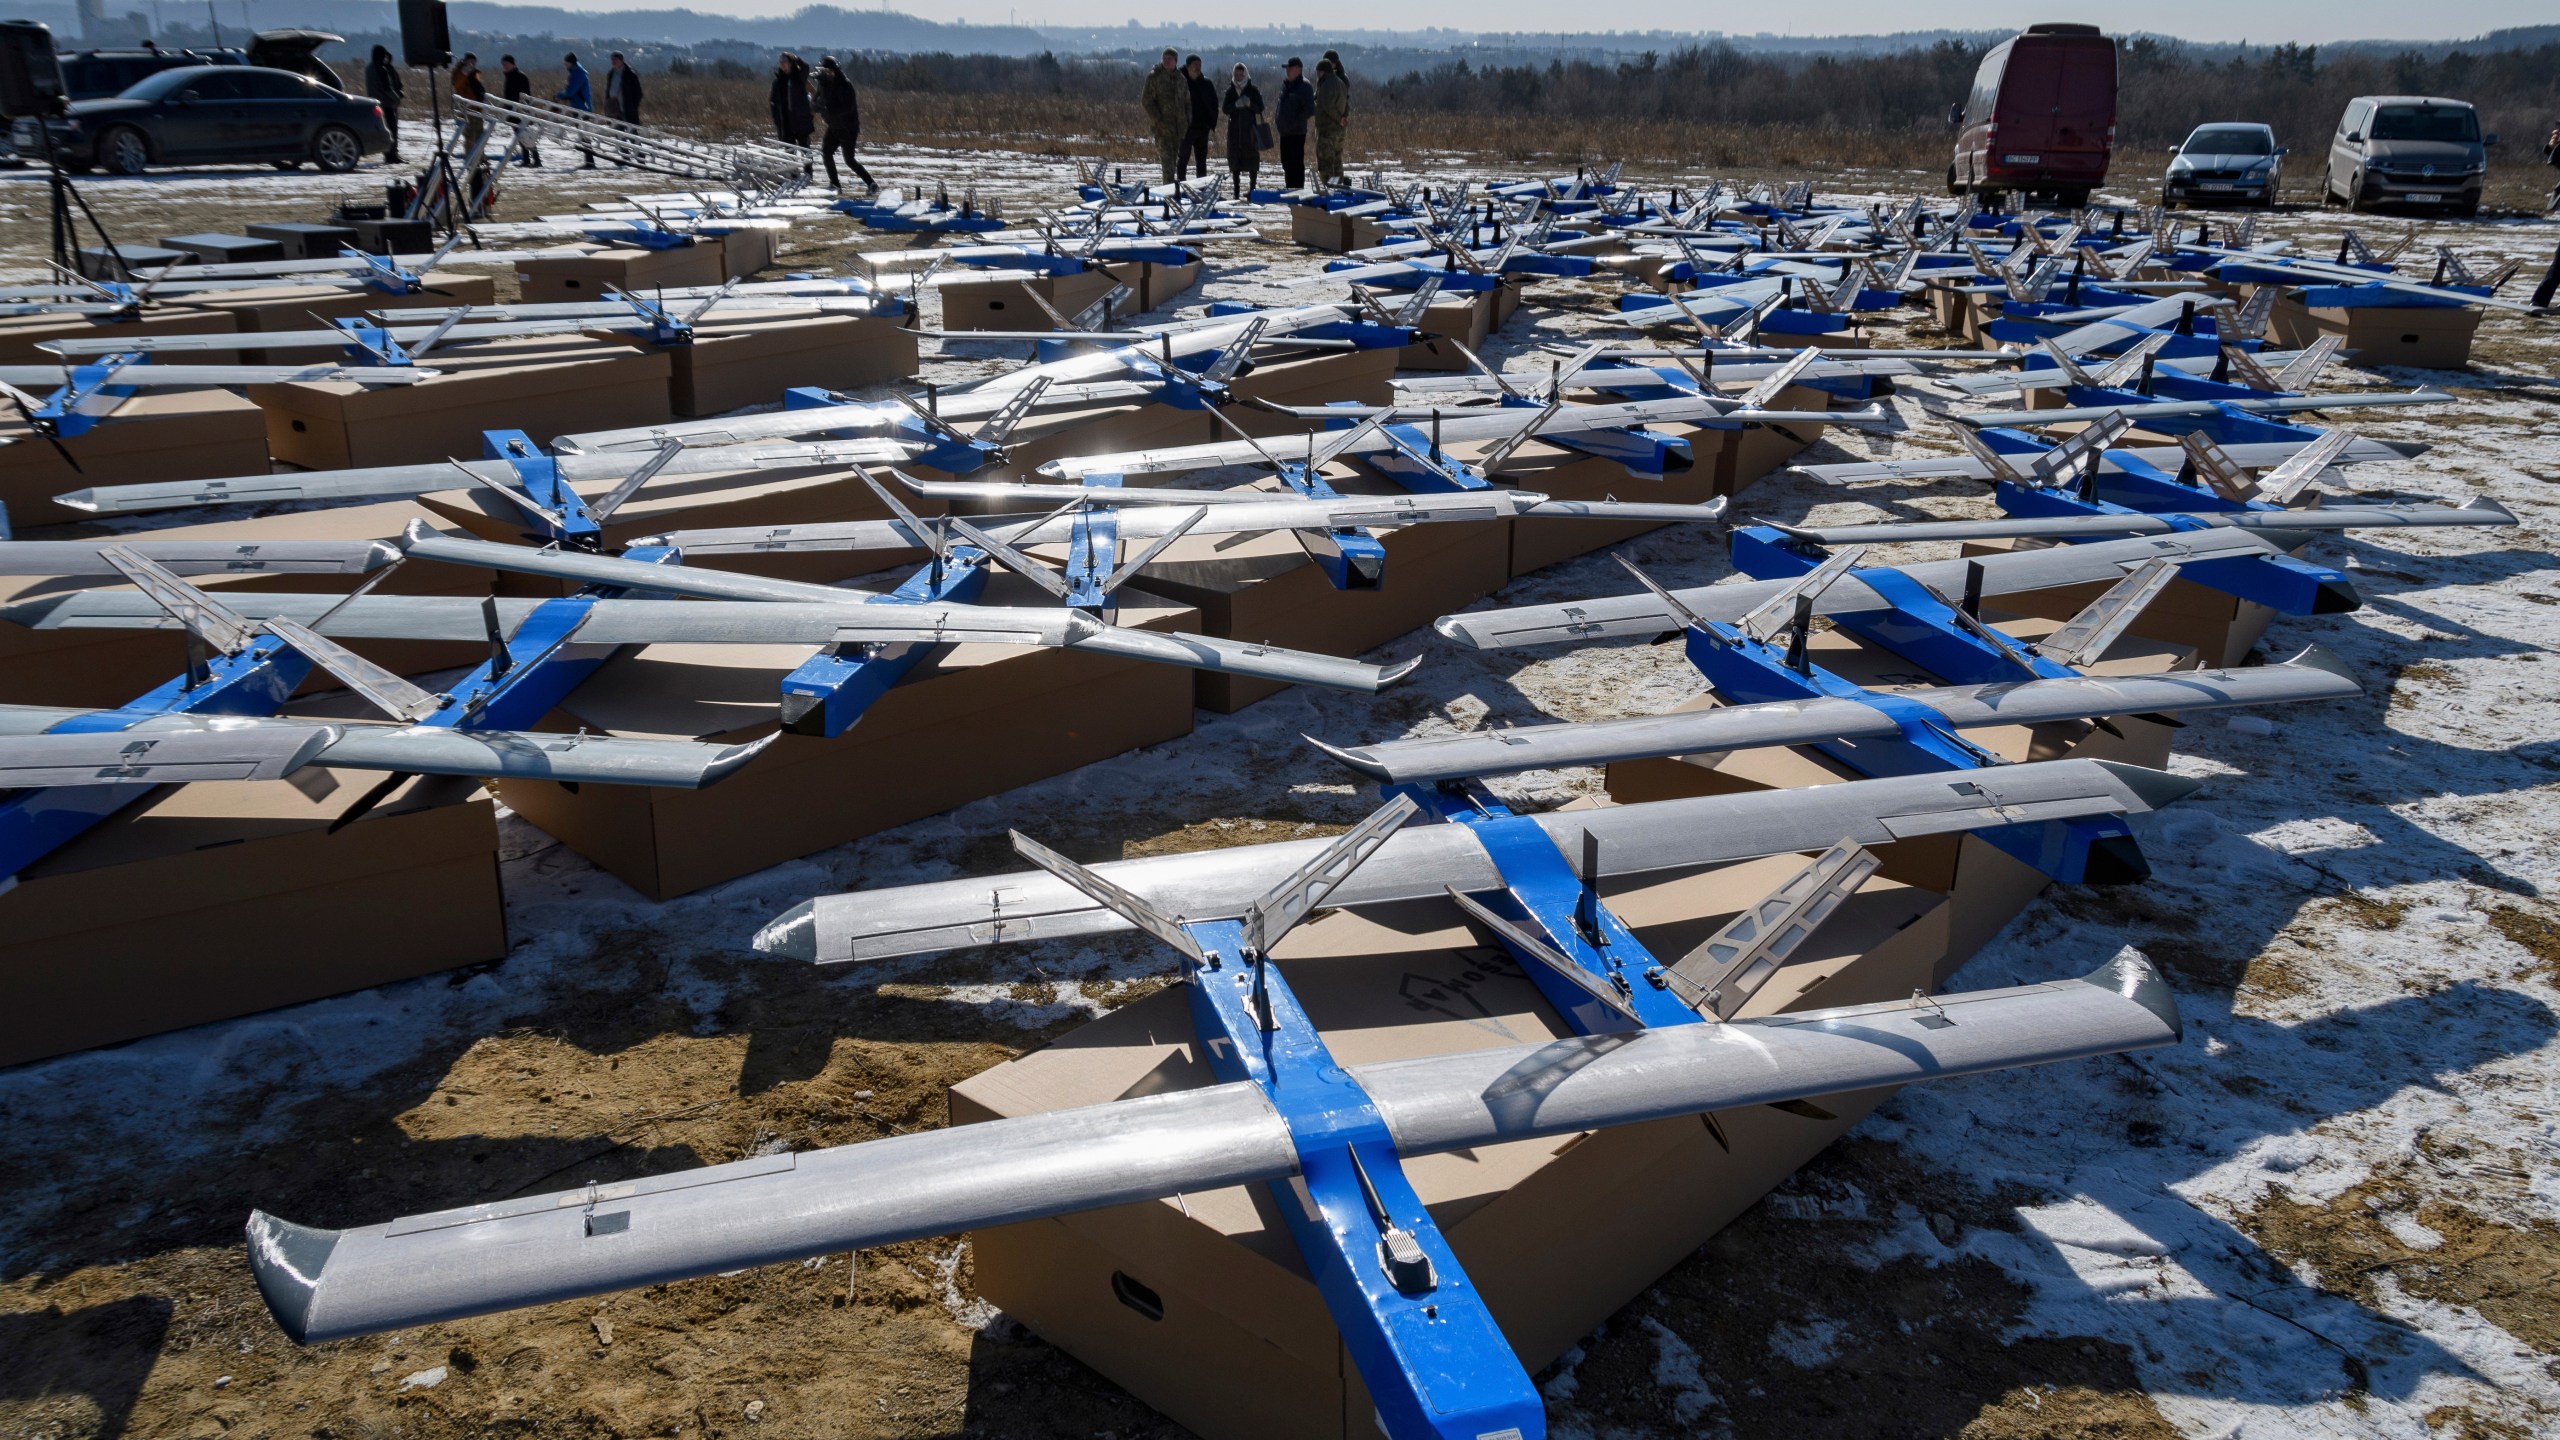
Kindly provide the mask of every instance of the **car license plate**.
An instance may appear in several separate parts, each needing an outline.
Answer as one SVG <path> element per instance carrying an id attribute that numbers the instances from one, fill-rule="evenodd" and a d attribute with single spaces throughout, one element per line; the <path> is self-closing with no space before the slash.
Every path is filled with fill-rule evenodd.
<path id="1" fill-rule="evenodd" d="M 2032 165 L 2041 163 L 2041 156 L 2037 154 L 2007 154 L 2002 157 L 2003 163 L 2012 164 Z"/>
<path id="2" fill-rule="evenodd" d="M 2410 192 L 2401 197 L 2408 201 L 2433 203 L 2442 201 L 2449 197 L 2443 194 L 2434 192 Z"/>
<path id="3" fill-rule="evenodd" d="M 2233 191 L 2238 187 L 2232 183 L 2207 182 L 2200 185 L 2200 189 L 2213 192 L 2228 192 Z"/>

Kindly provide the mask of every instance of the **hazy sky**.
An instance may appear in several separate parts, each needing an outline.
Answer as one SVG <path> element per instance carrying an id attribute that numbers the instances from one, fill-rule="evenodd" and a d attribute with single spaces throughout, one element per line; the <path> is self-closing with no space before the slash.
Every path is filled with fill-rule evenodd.
<path id="1" fill-rule="evenodd" d="M 1289 23 L 1418 29 L 1437 24 L 1488 30 L 1722 30 L 1739 33 L 1866 34 L 1929 28 L 2019 28 L 2032 21 L 2078 19 L 2202 40 L 2313 43 L 2347 38 L 2460 39 L 2498 28 L 2554 22 L 2551 0 L 2483 0 L 2469 5 L 2424 7 L 2369 0 L 2156 0 L 2149 4 L 2079 13 L 2034 0 L 1997 0 L 1960 6 L 1948 0 L 1845 0 L 1786 7 L 1783 17 L 1762 6 L 1698 5 L 1692 0 L 1634 0 L 1560 5 L 1551 0 L 1470 0 L 1462 5 L 1413 0 L 1303 0 L 1275 11 L 1199 5 L 1181 0 L 831 0 L 851 10 L 879 5 L 931 19 L 1088 25 L 1186 18 L 1213 25 Z M 546 0 L 580 10 L 680 8 L 745 14 L 788 14 L 807 0 Z"/>

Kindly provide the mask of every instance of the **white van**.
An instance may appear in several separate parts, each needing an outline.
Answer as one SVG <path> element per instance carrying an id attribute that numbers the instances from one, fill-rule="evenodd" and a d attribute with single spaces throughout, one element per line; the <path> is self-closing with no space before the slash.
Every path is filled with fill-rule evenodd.
<path id="1" fill-rule="evenodd" d="M 2356 209 L 2387 203 L 2469 216 L 2478 210 L 2486 173 L 2486 147 L 2496 143 L 2496 135 L 2482 135 L 2474 106 L 2461 100 L 2411 96 L 2369 96 L 2352 99 L 2345 108 L 2330 148 L 2323 197 Z"/>

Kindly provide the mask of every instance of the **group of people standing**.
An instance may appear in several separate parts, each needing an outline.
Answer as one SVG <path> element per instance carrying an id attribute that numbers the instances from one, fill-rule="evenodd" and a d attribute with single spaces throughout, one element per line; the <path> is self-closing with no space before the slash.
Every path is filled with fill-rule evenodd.
<path id="1" fill-rule="evenodd" d="M 1266 110 L 1265 98 L 1243 63 L 1234 64 L 1224 94 L 1204 76 L 1202 58 L 1195 54 L 1184 60 L 1168 47 L 1146 79 L 1141 102 L 1158 146 L 1162 180 L 1177 181 L 1188 167 L 1196 178 L 1207 176 L 1210 137 L 1224 117 L 1226 159 L 1237 198 L 1242 199 L 1258 184 L 1263 153 L 1277 148 L 1287 190 L 1306 184 L 1306 146 L 1311 130 L 1317 143 L 1316 175 L 1324 182 L 1344 178 L 1343 147 L 1350 111 L 1350 84 L 1338 52 L 1326 51 L 1310 84 L 1300 57 L 1287 59 L 1275 109 Z"/>
<path id="2" fill-rule="evenodd" d="M 846 164 L 874 195 L 881 187 L 856 155 L 861 122 L 856 90 L 835 56 L 822 57 L 813 75 L 810 66 L 798 55 L 786 51 L 779 57 L 770 90 L 770 109 L 777 134 L 784 144 L 808 150 L 818 119 L 823 118 L 826 130 L 818 149 L 831 189 L 842 191 L 836 156 L 841 153 Z M 804 178 L 814 169 L 804 161 Z"/>
<path id="3" fill-rule="evenodd" d="M 374 45 L 364 79 L 368 95 L 380 105 L 392 135 L 392 144 L 386 162 L 398 164 L 398 114 L 406 85 L 388 47 Z M 640 121 L 643 82 L 619 51 L 610 55 L 605 87 L 606 113 L 634 125 Z M 596 110 L 593 80 L 574 52 L 564 56 L 565 82 L 552 99 L 574 110 L 591 113 Z M 451 91 L 462 99 L 485 101 L 489 94 L 476 53 L 467 52 L 452 62 Z M 500 56 L 503 100 L 514 102 L 531 96 L 532 80 L 511 55 Z M 532 127 L 521 123 L 515 127 L 517 165 L 539 168 L 542 164 Z M 483 125 L 476 116 L 466 121 L 465 150 L 477 143 Z M 593 151 L 584 151 L 584 168 L 596 168 Z"/>

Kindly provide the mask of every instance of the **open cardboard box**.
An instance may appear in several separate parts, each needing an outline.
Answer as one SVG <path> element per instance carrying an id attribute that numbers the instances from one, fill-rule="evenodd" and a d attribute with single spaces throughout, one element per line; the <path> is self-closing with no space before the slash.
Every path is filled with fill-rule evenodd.
<path id="1" fill-rule="evenodd" d="M 1883 876 L 1948 895 L 1949 959 L 1929 983 L 1936 985 L 2046 886 L 2046 876 L 1978 837 L 1959 833 L 1913 839 L 1878 848 Z M 1605 771 L 1609 796 L 1622 803 L 1751 790 L 1795 788 L 1859 778 L 1855 770 L 1807 746 L 1765 748 L 1613 763 Z M 2172 727 L 2132 716 L 2109 717 L 2120 736 L 2083 724 L 1968 729 L 1963 738 L 2005 761 L 2098 757 L 2158 768 L 2167 766 Z M 1882 689 L 1933 683 L 1929 677 L 1889 652 L 1836 629 L 1817 632 L 1808 647 L 1814 663 L 1864 686 Z M 2194 652 L 2181 646 L 2134 636 L 2121 639 L 2088 673 L 2103 675 L 2155 674 L 2195 667 Z M 1987 612 L 1984 618 L 2005 633 L 2031 642 L 2053 633 L 2060 621 Z M 1718 702 L 1704 693 L 1674 710 L 1706 709 Z"/>
<path id="2" fill-rule="evenodd" d="M 852 731 L 832 739 L 787 735 L 740 771 L 700 791 L 505 780 L 501 796 L 518 814 L 653 899 L 683 894 L 1190 732 L 1193 720 L 1190 674 L 1179 667 L 1065 651 L 970 643 L 930 658 L 872 706 Z M 813 652 L 806 646 L 661 646 L 620 655 L 572 694 L 548 724 L 614 734 L 743 743 L 773 730 L 781 677 Z M 1194 611 L 1151 595 L 1122 591 L 1119 624 L 1161 631 L 1199 633 Z M 998 575 L 984 597 L 992 605 L 1054 604 L 1027 581 Z"/>
<path id="3" fill-rule="evenodd" d="M 114 340 L 129 336 L 228 334 L 237 328 L 232 315 L 221 310 L 178 304 L 152 310 L 131 320 L 105 321 L 77 315 L 52 314 L 0 316 L 0 364 L 57 364 L 60 357 L 38 348 L 44 342 L 99 339 Z M 236 364 L 236 353 L 229 351 L 203 351 L 186 354 L 189 364 Z"/>
<path id="4" fill-rule="evenodd" d="M 748 406 L 774 403 L 788 388 L 815 387 L 841 391 L 912 376 L 919 366 L 918 340 L 902 318 L 721 309 L 696 327 L 691 344 L 669 347 L 671 408 L 677 416 L 696 417 L 722 414 Z"/>
<path id="5" fill-rule="evenodd" d="M 279 461 L 316 469 L 419 463 L 480 456 L 487 429 L 522 429 L 540 443 L 566 433 L 662 424 L 670 419 L 672 360 L 668 352 L 583 336 L 542 336 L 457 345 L 432 352 L 433 378 L 402 387 L 371 389 L 342 382 L 300 382 L 249 387 L 248 394 L 266 413 L 269 450 Z"/>
<path id="6" fill-rule="evenodd" d="M 184 641 L 177 630 L 70 628 L 38 631 L 0 622 L 0 703 L 98 707 L 121 706 L 183 673 Z M 287 513 L 250 520 L 164 528 L 149 532 L 153 540 L 234 539 L 247 543 L 292 540 L 374 540 L 397 536 L 412 519 L 437 523 L 437 513 L 408 500 Z M 486 595 L 494 588 L 508 595 L 557 594 L 557 587 L 537 579 L 464 566 L 422 561 L 403 565 L 374 588 L 374 595 Z M 413 675 L 479 663 L 487 657 L 484 642 L 351 640 L 347 645 L 399 673 Z M 217 597 L 257 592 L 344 593 L 369 577 L 347 574 L 270 574 L 243 572 L 188 577 Z M 96 579 L 0 575 L 0 605 L 87 589 L 130 589 L 100 584 Z M 311 684 L 325 688 L 337 683 L 317 676 Z"/>
<path id="7" fill-rule="evenodd" d="M 0 437 L 15 442 L 0 446 L 0 498 L 15 529 L 91 521 L 98 517 L 53 503 L 56 495 L 96 486 L 266 473 L 269 468 L 266 418 L 257 405 L 226 389 L 140 391 L 119 403 L 111 415 L 81 435 L 61 439 L 59 450 L 11 413 L 0 421 Z M 79 468 L 63 458 L 66 449 Z"/>
<path id="8" fill-rule="evenodd" d="M 291 782 L 209 782 L 156 788 L 27 870 L 0 899 L 0 1066 L 113 1043 L 504 957 L 507 947 L 494 806 L 475 781 L 413 779 L 369 814 L 332 836 L 327 826 L 382 778 L 376 772 L 305 770 Z"/>
<path id="9" fill-rule="evenodd" d="M 1410 525 L 1381 533 L 1386 555 L 1383 580 L 1377 589 L 1339 590 L 1292 531 L 1191 538 L 1177 540 L 1139 574 L 1142 586 L 1198 608 L 1202 633 L 1328 654 L 1358 655 L 1501 589 L 1510 580 L 1510 519 Z M 1286 688 L 1276 681 L 1198 671 L 1198 705 L 1214 712 L 1229 713 Z M 1345 495 L 1399 495 L 1402 488 L 1337 463 L 1326 470 L 1327 479 Z M 1280 493 L 1277 480 L 1264 480 L 1258 487 Z"/>
<path id="10" fill-rule="evenodd" d="M 972 1238 L 976 1293 L 1207 1440 L 1341 1440 L 1377 1436 L 1373 1406 L 1267 1190 L 1252 1185 L 977 1231 Z M 1730 1154 L 1692 1117 L 1406 1160 L 1404 1168 L 1527 1371 L 1536 1372 L 1638 1294 L 1891 1093 L 1879 1090 L 1822 1098 L 1828 1121 L 1760 1107 L 1717 1114 Z M 1482 947 L 1447 901 L 1328 913 L 1294 930 L 1274 952 L 1278 967 L 1344 1066 L 1534 1042 L 1569 1033 L 1509 955 Z M 1138 1001 L 949 1091 L 953 1125 L 1208 1085 L 1184 995 L 1174 986 Z M 1936 893 L 1877 877 L 1844 903 L 1743 1013 L 1750 1015 L 1905 997 L 1947 966 L 1946 902 Z M 1605 887 L 1610 905 L 1657 955 L 1680 956 L 1803 864 L 1791 855 Z"/>
<path id="11" fill-rule="evenodd" d="M 599 248 L 583 255 L 540 255 L 521 261 L 517 273 L 520 297 L 527 304 L 593 300 L 618 290 L 642 295 L 650 290 L 719 285 L 732 276 L 722 242 L 716 238 L 663 250 L 623 247 Z"/>
<path id="12" fill-rule="evenodd" d="M 2325 334 L 2338 336 L 2358 367 L 2396 366 L 2447 370 L 2468 368 L 2472 343 L 2484 312 L 2468 306 L 2309 306 L 2295 289 L 2283 291 L 2269 318 L 2269 333 L 2283 348 L 2303 348 Z"/>

